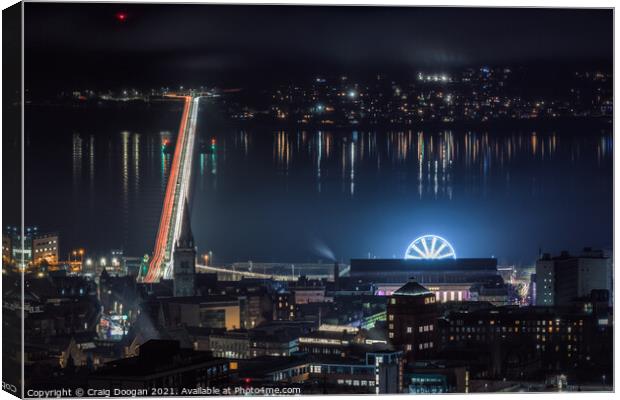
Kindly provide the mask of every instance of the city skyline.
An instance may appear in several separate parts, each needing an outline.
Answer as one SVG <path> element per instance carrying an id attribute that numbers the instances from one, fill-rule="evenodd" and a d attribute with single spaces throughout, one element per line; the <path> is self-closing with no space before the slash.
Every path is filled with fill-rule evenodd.
<path id="1" fill-rule="evenodd" d="M 3 390 L 26 397 L 262 395 L 329 395 L 542 392 L 614 392 L 614 327 L 613 168 L 614 162 L 613 9 L 428 7 L 29 3 L 3 10 L 3 56 L 12 63 L 3 81 L 25 83 L 6 87 L 4 95 L 2 276 L 3 292 Z"/>

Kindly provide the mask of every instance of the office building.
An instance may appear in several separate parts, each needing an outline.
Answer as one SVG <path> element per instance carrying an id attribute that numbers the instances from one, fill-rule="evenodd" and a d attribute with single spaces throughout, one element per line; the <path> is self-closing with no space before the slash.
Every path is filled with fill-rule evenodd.
<path id="1" fill-rule="evenodd" d="M 613 296 L 612 285 L 611 259 L 605 256 L 603 252 L 585 248 L 581 255 L 574 256 L 565 251 L 556 257 L 552 257 L 548 254 L 544 254 L 536 263 L 535 289 L 536 293 L 536 305 L 547 306 L 566 305 L 577 299 L 589 296 L 593 290 L 607 290 Z"/>
<path id="2" fill-rule="evenodd" d="M 398 349 L 403 351 L 407 360 L 416 360 L 429 358 L 435 352 L 437 345 L 436 334 L 438 313 L 436 296 L 430 291 L 412 279 L 406 284 L 389 296 L 387 308 L 388 340 Z"/>
<path id="3" fill-rule="evenodd" d="M 33 263 L 37 265 L 44 261 L 50 264 L 54 264 L 58 262 L 59 258 L 59 235 L 55 233 L 51 233 L 47 234 L 41 234 L 33 236 L 32 241 L 32 253 Z"/>

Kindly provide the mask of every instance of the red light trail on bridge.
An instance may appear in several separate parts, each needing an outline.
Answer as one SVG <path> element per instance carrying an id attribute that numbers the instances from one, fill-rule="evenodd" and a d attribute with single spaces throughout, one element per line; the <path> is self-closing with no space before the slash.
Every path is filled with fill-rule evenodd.
<path id="1" fill-rule="evenodd" d="M 184 153 L 193 151 L 193 140 L 188 140 L 188 135 L 192 134 L 188 130 L 188 122 L 191 116 L 192 100 L 192 96 L 167 96 L 184 99 L 185 102 L 180 126 L 174 152 L 172 164 L 166 190 L 153 256 L 150 262 L 147 274 L 143 278 L 143 282 L 148 283 L 158 282 L 164 275 L 171 261 L 171 253 L 173 249 L 175 237 L 175 215 L 182 209 L 185 199 L 180 199 L 181 195 L 186 195 L 182 189 L 182 184 L 179 180 L 180 175 L 182 181 L 186 179 L 181 175 L 184 161 L 191 163 L 191 156 L 186 158 L 190 160 L 184 160 Z M 192 125 L 189 129 L 193 129 Z"/>

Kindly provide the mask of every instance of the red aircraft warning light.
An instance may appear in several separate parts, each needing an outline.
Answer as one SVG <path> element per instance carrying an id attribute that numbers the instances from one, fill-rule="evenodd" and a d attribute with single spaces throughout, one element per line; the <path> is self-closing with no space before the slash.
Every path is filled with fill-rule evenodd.
<path id="1" fill-rule="evenodd" d="M 116 15 L 116 19 L 121 22 L 127 21 L 126 20 L 127 18 L 127 14 L 124 12 L 117 12 Z"/>

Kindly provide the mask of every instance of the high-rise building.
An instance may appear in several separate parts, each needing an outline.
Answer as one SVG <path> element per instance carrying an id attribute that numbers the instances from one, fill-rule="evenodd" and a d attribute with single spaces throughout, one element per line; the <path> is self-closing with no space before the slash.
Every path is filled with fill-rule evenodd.
<path id="1" fill-rule="evenodd" d="M 611 272 L 611 260 L 601 252 L 586 247 L 580 256 L 573 256 L 564 251 L 558 257 L 552 257 L 548 254 L 544 254 L 536 263 L 536 305 L 550 306 L 555 305 L 566 305 L 578 298 L 589 296 L 593 290 L 607 290 L 611 294 L 612 277 Z"/>
<path id="2" fill-rule="evenodd" d="M 429 358 L 437 348 L 436 335 L 438 313 L 436 295 L 412 279 L 408 283 L 397 290 L 389 297 L 387 308 L 388 340 L 398 349 L 404 351 L 405 357 L 409 361 Z"/>
<path id="3" fill-rule="evenodd" d="M 173 258 L 174 259 L 173 270 L 173 293 L 175 297 L 190 296 L 195 296 L 195 280 L 196 250 L 190 224 L 189 209 L 187 202 L 185 202 L 180 236 L 175 246 Z"/>

